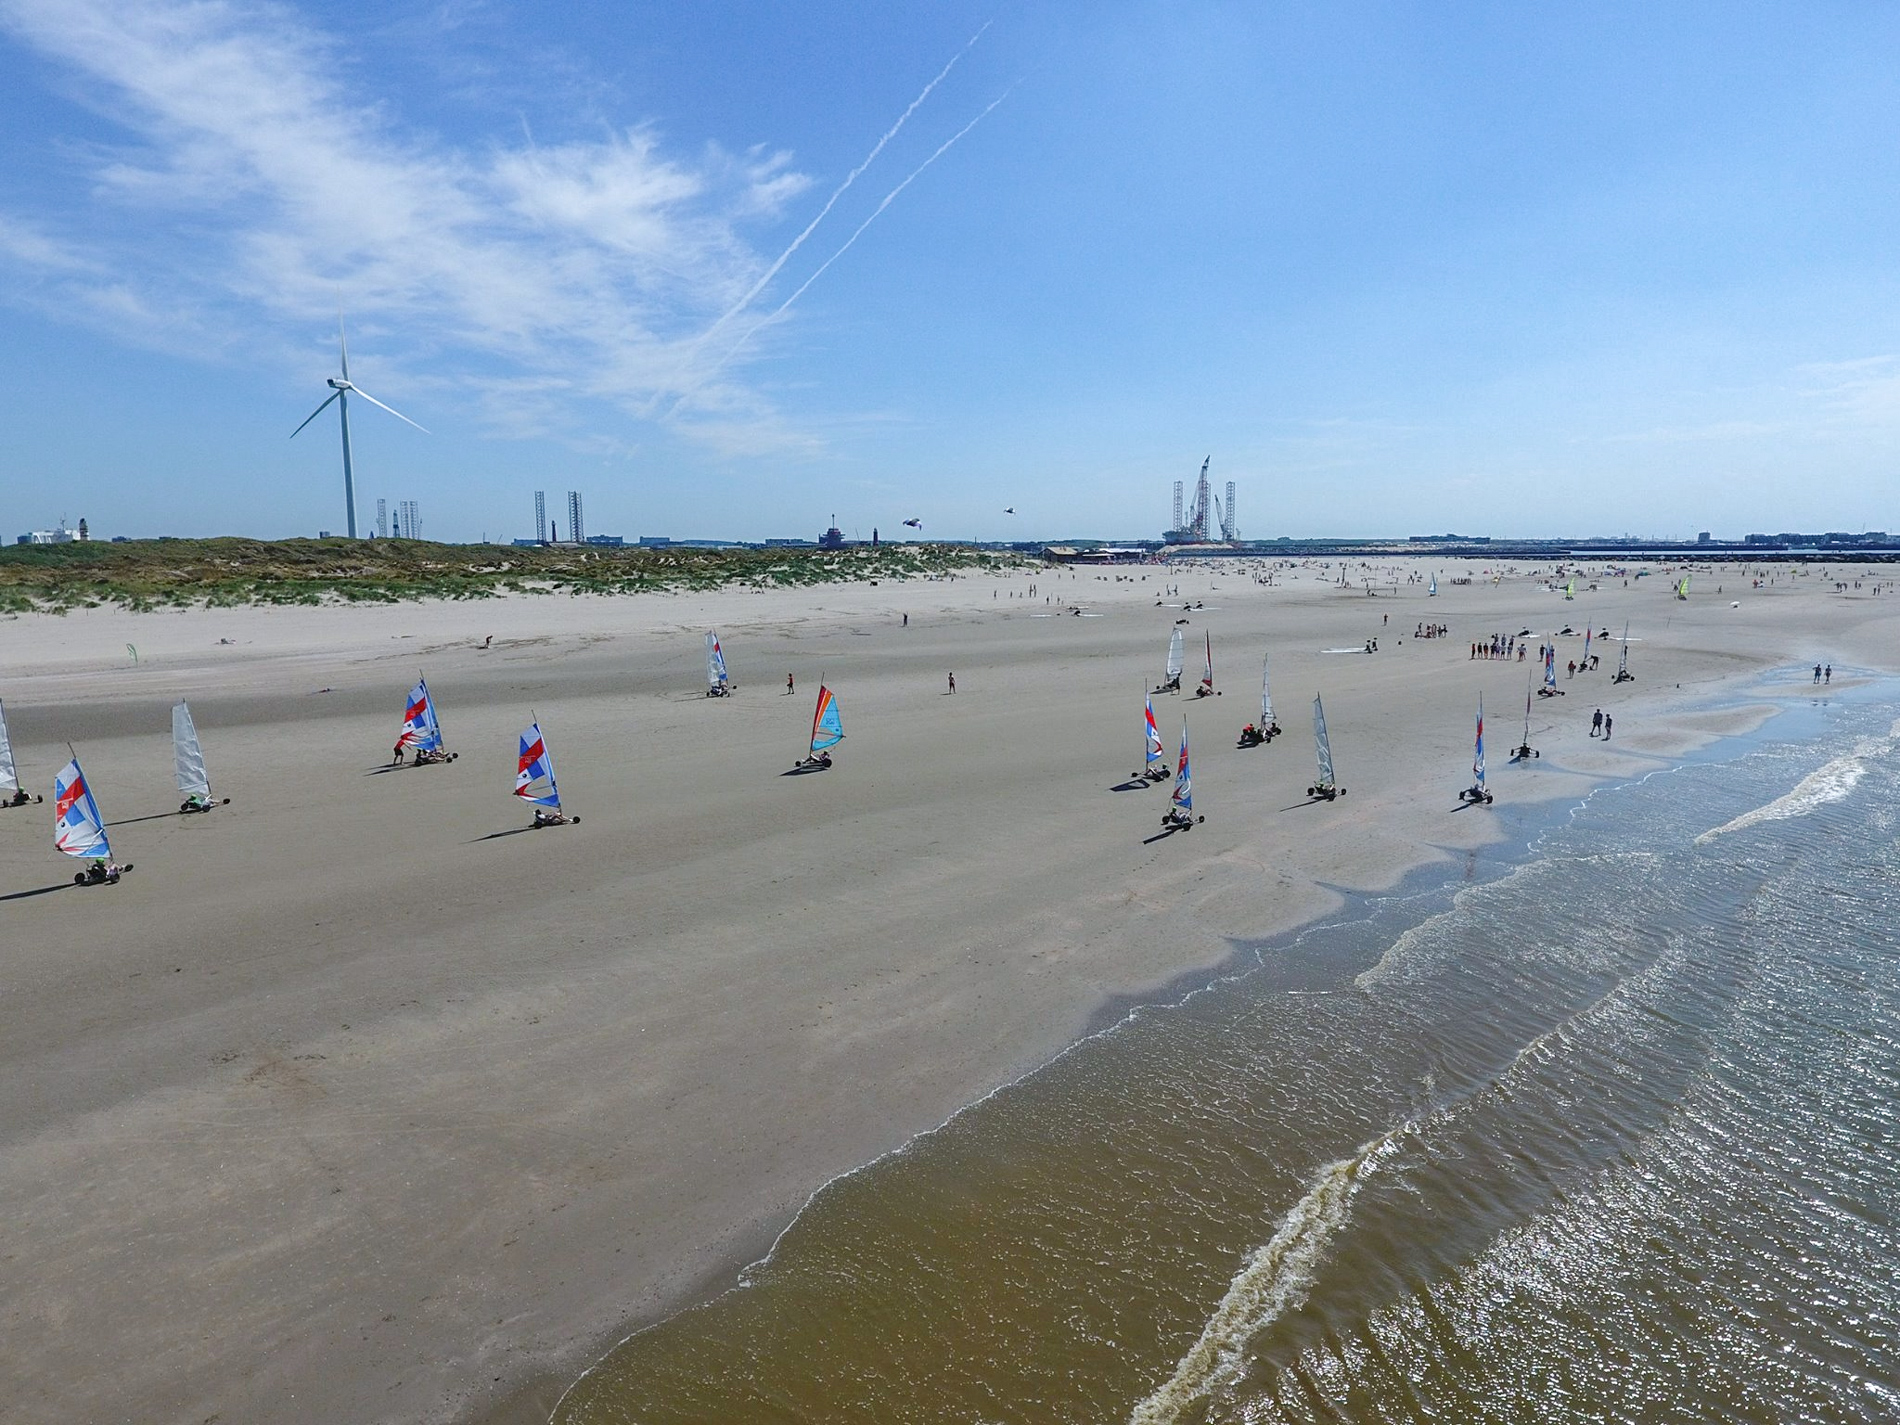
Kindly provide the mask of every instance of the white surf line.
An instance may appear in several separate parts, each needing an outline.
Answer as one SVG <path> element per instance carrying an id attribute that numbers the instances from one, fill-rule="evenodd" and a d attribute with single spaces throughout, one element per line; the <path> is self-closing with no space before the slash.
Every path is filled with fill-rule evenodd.
<path id="1" fill-rule="evenodd" d="M 1322 1166 L 1306 1193 L 1286 1215 L 1272 1239 L 1251 1256 L 1169 1380 L 1137 1405 L 1129 1417 L 1130 1425 L 1173 1425 L 1214 1394 L 1237 1383 L 1245 1369 L 1244 1346 L 1267 1324 L 1302 1303 L 1334 1235 L 1348 1217 L 1350 1205 L 1366 1175 L 1416 1123 L 1411 1120 L 1360 1147 L 1352 1156 Z"/>
<path id="2" fill-rule="evenodd" d="M 1769 803 L 1741 815 L 1696 837 L 1695 844 L 1704 845 L 1722 835 L 1765 822 L 1798 817 L 1849 796 L 1868 769 L 1866 758 L 1890 749 L 1900 733 L 1900 721 L 1886 738 L 1863 738 L 1851 753 L 1833 759 L 1805 777 L 1789 792 Z"/>

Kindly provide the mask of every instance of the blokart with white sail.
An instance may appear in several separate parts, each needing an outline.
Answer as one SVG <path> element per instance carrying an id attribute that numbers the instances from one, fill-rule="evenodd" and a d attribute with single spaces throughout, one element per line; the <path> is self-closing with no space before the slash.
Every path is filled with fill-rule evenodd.
<path id="1" fill-rule="evenodd" d="M 123 875 L 133 869 L 130 863 L 120 865 L 114 861 L 102 816 L 75 755 L 55 777 L 55 846 L 65 855 L 87 859 L 87 867 L 74 875 L 75 885 L 116 884 Z"/>
<path id="2" fill-rule="evenodd" d="M 1546 634 L 1543 685 L 1536 692 L 1537 697 L 1560 697 L 1566 695 L 1566 691 L 1558 687 L 1554 669 L 1555 650 L 1554 637 Z"/>
<path id="3" fill-rule="evenodd" d="M 0 807 L 10 807 L 42 803 L 44 797 L 26 792 L 19 782 L 5 722 L 4 706 L 0 703 Z"/>
<path id="4" fill-rule="evenodd" d="M 1542 756 L 1530 743 L 1530 719 L 1534 688 L 1534 679 L 1527 677 L 1527 689 L 1525 705 L 1522 743 L 1512 752 L 1510 761 L 1514 763 L 1525 761 Z"/>
<path id="5" fill-rule="evenodd" d="M 396 759 L 399 763 L 405 750 L 413 754 L 413 765 L 418 766 L 453 762 L 459 754 L 447 750 L 438 711 L 424 680 L 420 679 L 406 701 L 403 728 L 397 743 Z"/>
<path id="6" fill-rule="evenodd" d="M 1268 659 L 1263 654 L 1263 668 L 1261 690 L 1261 711 L 1259 724 L 1244 726 L 1236 743 L 1239 748 L 1247 748 L 1265 744 L 1282 731 L 1274 717 L 1271 701 Z"/>
<path id="7" fill-rule="evenodd" d="M 1176 628 L 1171 633 L 1166 662 L 1164 680 L 1152 690 L 1152 694 L 1179 693 L 1181 689 L 1180 680 L 1183 666 L 1184 640 L 1180 629 Z"/>
<path id="8" fill-rule="evenodd" d="M 1320 697 L 1316 695 L 1314 703 L 1314 728 L 1318 774 L 1316 782 L 1307 789 L 1308 798 L 1331 801 L 1346 794 L 1346 789 L 1337 783 L 1328 733 Z"/>
<path id="9" fill-rule="evenodd" d="M 1618 684 L 1628 681 L 1634 681 L 1634 675 L 1629 673 L 1627 665 L 1628 661 L 1629 625 L 1627 620 L 1620 651 L 1618 669 L 1612 680 L 1613 684 Z"/>
<path id="10" fill-rule="evenodd" d="M 520 734 L 517 775 L 513 794 L 536 807 L 530 829 L 579 823 L 579 815 L 568 815 L 563 808 L 551 755 L 538 724 L 538 719 Z"/>
<path id="11" fill-rule="evenodd" d="M 710 698 L 732 696 L 735 686 L 730 682 L 721 646 L 716 633 L 708 631 L 705 636 L 708 686 L 706 696 Z"/>
<path id="12" fill-rule="evenodd" d="M 1168 811 L 1160 821 L 1165 832 L 1184 831 L 1205 820 L 1204 816 L 1194 815 L 1187 720 L 1184 716 L 1177 772 Z"/>
<path id="13" fill-rule="evenodd" d="M 185 800 L 180 805 L 180 814 L 192 814 L 208 812 L 221 805 L 228 805 L 230 798 L 216 799 L 212 794 L 202 750 L 187 703 L 182 700 L 173 707 L 173 731 L 176 783 Z"/>
<path id="14" fill-rule="evenodd" d="M 828 687 L 821 683 L 815 708 L 808 755 L 795 764 L 793 770 L 805 772 L 827 769 L 833 764 L 829 749 L 842 741 L 844 737 L 838 700 Z"/>
<path id="15" fill-rule="evenodd" d="M 1463 803 L 1489 805 L 1494 801 L 1493 794 L 1489 793 L 1486 786 L 1482 697 L 1480 693 L 1478 703 L 1473 771 L 1475 780 L 1472 786 L 1460 791 L 1459 798 Z"/>

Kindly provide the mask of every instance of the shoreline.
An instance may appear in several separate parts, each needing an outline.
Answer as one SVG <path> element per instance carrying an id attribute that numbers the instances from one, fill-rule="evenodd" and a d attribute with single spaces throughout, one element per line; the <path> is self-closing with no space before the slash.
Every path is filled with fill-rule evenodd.
<path id="1" fill-rule="evenodd" d="M 1121 1031 L 1144 1011 L 1175 1008 L 1230 981 L 1274 972 L 1267 956 L 1295 948 L 1308 937 L 1366 922 L 1388 901 L 1422 899 L 1442 894 L 1460 874 L 1446 857 L 1426 857 L 1407 867 L 1390 886 L 1354 888 L 1308 918 L 1277 929 L 1259 939 L 1236 943 L 1225 961 L 1186 969 L 1152 989 L 1105 996 L 1081 1033 L 1054 1050 L 1048 1058 L 963 1105 L 938 1124 L 919 1130 L 901 1143 L 826 1180 L 772 1232 L 770 1247 L 755 1255 L 729 1258 L 709 1279 L 648 1319 L 632 1322 L 580 1372 L 568 1377 L 553 1373 L 525 1384 L 518 1395 L 470 1419 L 467 1425 L 545 1425 L 586 1377 L 635 1337 L 750 1286 L 749 1274 L 770 1264 L 782 1240 L 821 1199 L 839 1185 L 903 1155 L 1000 1095 L 1019 1089 L 1092 1040 Z M 1498 835 L 1479 848 L 1488 852 L 1509 841 L 1513 849 L 1503 856 L 1486 856 L 1491 868 L 1486 880 L 1501 878 L 1537 859 L 1537 844 L 1554 828 L 1571 819 L 1594 794 L 1660 772 L 1695 763 L 1727 742 L 1756 743 L 1789 708 L 1760 702 L 1774 692 L 1757 687 L 1754 694 L 1730 704 L 1722 687 L 1709 690 L 1702 713 L 1742 712 L 1751 716 L 1748 725 L 1696 738 L 1684 751 L 1660 760 L 1668 765 L 1593 779 L 1576 797 L 1559 796 L 1521 804 L 1535 809 L 1534 826 Z M 1766 668 L 1727 681 L 1756 684 Z M 1843 691 L 1875 680 L 1840 683 Z"/>
<path id="2" fill-rule="evenodd" d="M 1197 835 L 1142 847 L 1162 800 L 1103 787 L 1140 758 L 1129 709 L 1177 613 L 1151 607 L 1153 588 L 1043 572 L 1009 578 L 800 592 L 349 611 L 326 632 L 289 610 L 222 628 L 230 612 L 64 619 L 9 643 L 0 677 L 23 773 L 49 760 L 55 720 L 83 724 L 82 755 L 111 817 L 164 783 L 165 743 L 145 728 L 175 690 L 191 696 L 212 765 L 239 793 L 230 823 L 126 828 L 141 869 L 108 898 L 45 897 L 0 909 L 35 945 L 56 931 L 49 900 L 87 918 L 92 969 L 185 974 L 134 1000 L 35 949 L 6 1024 L 15 1087 L 0 1123 L 24 1224 L 57 1224 L 56 1239 L 23 1254 L 21 1294 L 84 1251 L 115 1270 L 78 1309 L 100 1329 L 216 1262 L 217 1294 L 179 1302 L 179 1320 L 206 1326 L 245 1311 L 261 1332 L 194 1360 L 162 1322 L 141 1322 L 122 1373 L 14 1374 L 9 1398 L 71 1418 L 149 1389 L 152 1370 L 194 1392 L 148 1408 L 264 1417 L 292 1389 L 332 1418 L 526 1419 L 631 1332 L 725 1289 L 830 1181 L 887 1155 L 1082 1042 L 1115 1007 L 1155 1004 L 1168 986 L 1207 984 L 1239 951 L 1332 914 L 1340 885 L 1367 893 L 1498 839 L 1443 808 L 1469 750 L 1469 687 L 1521 695 L 1524 673 L 1407 640 L 1370 659 L 1319 657 L 1389 609 L 1474 630 L 1533 621 L 1552 596 L 1523 585 L 1393 601 L 1337 597 L 1322 587 L 1261 590 L 1209 570 L 1226 606 L 1188 615 L 1213 630 L 1226 696 L 1188 710 L 1209 825 Z M 1663 610 L 1675 633 L 1633 655 L 1647 680 L 1679 665 L 1685 685 L 1617 695 L 1616 748 L 1553 733 L 1565 755 L 1529 772 L 1549 802 L 1733 727 L 1749 706 L 1704 715 L 1710 696 L 1799 651 L 1827 605 L 1803 591 L 1736 635 L 1713 603 Z M 467 838 L 510 820 L 494 748 L 533 701 L 589 824 L 580 834 L 483 845 Z M 423 651 L 452 739 L 470 753 L 448 775 L 346 776 L 384 758 L 391 711 Z M 837 771 L 813 785 L 777 781 L 808 711 L 774 687 L 776 662 L 841 687 L 849 736 Z M 60 1216 L 59 1186 L 91 1171 L 97 1142 L 161 1144 L 127 1151 L 176 1201 L 106 1195 Z M 1300 697 L 1323 685 L 1349 802 L 1289 809 L 1312 764 Z M 1250 716 L 1246 663 L 1269 646 L 1286 742 L 1236 753 L 1231 730 Z M 742 693 L 728 707 L 694 696 L 697 628 L 718 623 Z M 0 895 L 59 870 L 43 842 L 0 818 Z M 1089 599 L 1102 619 L 1031 619 L 1018 594 L 1031 579 Z M 321 1342 L 290 1362 L 270 1332 L 308 1319 L 313 1296 L 281 1285 L 298 1270 L 314 1285 Z M 155 653 L 141 671 L 109 666 L 116 618 L 145 618 Z M 195 1163 L 200 1139 L 238 1169 L 214 1224 Z M 1891 647 L 1871 600 L 1826 637 L 1834 647 Z M 40 642 L 59 649 L 79 628 L 100 646 L 59 671 L 19 676 Z M 297 1175 L 311 1162 L 357 1203 L 342 1216 Z M 113 1240 L 157 1230 L 180 1247 L 145 1258 Z M 269 637 L 265 658 L 218 651 L 231 633 Z M 374 1250 L 375 1279 L 333 1276 L 350 1253 Z M 1491 746 L 1516 742 L 1501 699 Z M 264 1205 L 287 1194 L 300 1205 L 288 1222 Z M 375 1306 L 403 1322 L 382 1345 Z M 940 687 L 946 663 L 964 687 L 953 703 Z"/>

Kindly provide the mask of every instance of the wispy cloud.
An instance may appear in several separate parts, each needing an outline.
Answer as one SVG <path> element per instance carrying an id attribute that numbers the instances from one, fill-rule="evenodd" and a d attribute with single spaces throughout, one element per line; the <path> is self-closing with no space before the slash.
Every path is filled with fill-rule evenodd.
<path id="1" fill-rule="evenodd" d="M 79 94 L 126 132 L 122 148 L 87 158 L 89 189 L 71 226 L 85 228 L 86 241 L 0 213 L 0 267 L 60 283 L 95 320 L 131 337 L 163 344 L 183 324 L 220 332 L 241 347 L 259 330 L 330 320 L 344 306 L 363 324 L 403 331 L 416 352 L 459 352 L 468 387 L 492 389 L 491 418 L 515 427 L 551 417 L 563 397 L 593 398 L 634 411 L 692 388 L 716 439 L 725 425 L 755 423 L 766 441 L 787 438 L 765 399 L 736 378 L 707 370 L 696 352 L 706 330 L 771 272 L 746 235 L 745 224 L 776 215 L 809 184 L 782 151 L 671 156 L 649 127 L 540 147 L 525 135 L 475 151 L 401 129 L 385 110 L 346 86 L 337 44 L 282 7 L 217 0 L 0 0 L 0 27 L 80 77 Z"/>

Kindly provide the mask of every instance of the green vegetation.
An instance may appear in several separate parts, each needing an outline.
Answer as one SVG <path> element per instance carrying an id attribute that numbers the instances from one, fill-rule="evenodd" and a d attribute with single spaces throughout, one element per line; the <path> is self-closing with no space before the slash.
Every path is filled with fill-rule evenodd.
<path id="1" fill-rule="evenodd" d="M 135 610 L 257 604 L 388 603 L 432 598 L 475 599 L 510 593 L 610 595 L 704 590 L 728 586 L 765 588 L 922 577 L 1025 564 L 1018 555 L 947 545 L 888 545 L 837 550 L 562 547 L 520 548 L 495 545 L 450 545 L 404 540 L 351 541 L 347 539 L 266 541 L 223 538 L 0 547 L 0 614 L 116 605 Z"/>

